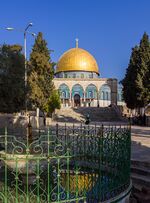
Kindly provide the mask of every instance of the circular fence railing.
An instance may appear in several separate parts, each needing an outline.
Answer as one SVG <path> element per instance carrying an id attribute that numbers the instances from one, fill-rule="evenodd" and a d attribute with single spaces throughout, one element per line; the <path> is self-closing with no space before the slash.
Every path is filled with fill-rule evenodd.
<path id="1" fill-rule="evenodd" d="M 0 135 L 0 202 L 34 203 L 35 202 L 43 203 L 50 202 L 60 203 L 73 202 L 81 202 L 96 203 L 110 200 L 120 194 L 128 188 L 130 184 L 130 159 L 131 137 L 130 126 L 116 127 L 118 126 L 82 126 L 84 125 L 78 126 L 63 127 L 57 125 L 41 133 L 38 139 L 34 140 L 24 140 L 18 139 L 13 135 L 8 135 L 7 131 L 2 135 Z"/>

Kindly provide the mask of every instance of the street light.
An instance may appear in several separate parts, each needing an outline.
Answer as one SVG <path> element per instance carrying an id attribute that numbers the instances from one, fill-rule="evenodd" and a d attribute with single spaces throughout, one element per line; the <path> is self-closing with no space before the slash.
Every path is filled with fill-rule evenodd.
<path id="1" fill-rule="evenodd" d="M 26 46 L 27 48 L 26 43 L 27 45 L 26 40 L 26 35 L 29 34 L 31 34 L 34 38 L 36 35 L 36 34 L 32 32 L 28 32 L 29 27 L 32 27 L 33 25 L 32 21 L 31 23 L 28 24 L 24 30 L 19 30 L 12 27 L 7 27 L 6 29 L 7 31 L 11 31 L 15 30 L 21 32 L 25 33 L 24 34 L 24 50 L 25 64 L 25 91 L 27 87 L 27 59 Z M 27 111 L 27 99 L 25 99 L 25 107 Z"/>
<path id="2" fill-rule="evenodd" d="M 27 86 L 27 68 L 26 57 L 27 59 L 26 54 L 26 36 L 28 28 L 32 26 L 33 24 L 34 23 L 29 23 L 25 29 L 24 32 L 24 49 L 25 63 L 25 90 Z"/>

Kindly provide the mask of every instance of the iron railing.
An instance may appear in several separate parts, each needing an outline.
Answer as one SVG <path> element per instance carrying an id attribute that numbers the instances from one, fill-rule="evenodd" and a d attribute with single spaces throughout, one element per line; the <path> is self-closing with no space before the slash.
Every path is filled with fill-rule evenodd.
<path id="1" fill-rule="evenodd" d="M 65 126 L 63 127 L 57 125 L 41 133 L 38 139 L 34 140 L 22 140 L 18 139 L 13 135 L 9 135 L 6 128 L 4 135 L 0 135 L 0 202 L 9 203 L 60 203 L 78 202 L 81 203 L 85 202 L 92 203 L 96 203 L 105 201 L 118 195 L 129 187 L 130 181 L 130 157 L 131 137 L 130 126 L 116 127 L 109 126 L 105 127 L 102 125 L 98 127 L 96 126 Z"/>

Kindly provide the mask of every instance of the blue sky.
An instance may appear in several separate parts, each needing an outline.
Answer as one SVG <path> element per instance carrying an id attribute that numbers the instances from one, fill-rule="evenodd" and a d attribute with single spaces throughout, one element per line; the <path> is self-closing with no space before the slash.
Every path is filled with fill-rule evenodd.
<path id="1" fill-rule="evenodd" d="M 55 50 L 52 54 L 52 59 L 56 62 L 65 51 L 75 46 L 75 38 L 79 37 L 79 47 L 86 49 L 95 57 L 98 63 L 101 75 L 101 77 L 114 77 L 120 79 L 124 78 L 125 70 L 128 64 L 131 51 L 131 48 L 138 44 L 145 30 L 150 35 L 150 0 L 6 0 L 1 2 L 0 6 L 1 10 L 0 15 L 0 44 L 7 43 L 9 44 L 18 43 L 23 45 L 23 34 L 16 31 L 9 32 L 4 29 L 6 27 L 14 27 L 18 29 L 23 29 L 29 22 L 33 22 L 34 26 L 30 30 L 36 33 L 42 31 L 46 40 L 47 40 L 49 49 Z M 34 42 L 33 36 L 27 36 L 27 46 L 28 56 L 31 51 L 31 48 Z"/>

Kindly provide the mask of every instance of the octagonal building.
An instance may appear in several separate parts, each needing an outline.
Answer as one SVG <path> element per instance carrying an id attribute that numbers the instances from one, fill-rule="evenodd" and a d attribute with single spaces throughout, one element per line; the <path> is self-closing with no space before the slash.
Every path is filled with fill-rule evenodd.
<path id="1" fill-rule="evenodd" d="M 67 51 L 59 58 L 56 68 L 54 82 L 56 88 L 59 89 L 61 101 L 63 107 L 95 107 L 99 106 L 100 107 L 104 107 L 112 105 L 122 104 L 122 94 L 118 87 L 117 79 L 113 78 L 101 78 L 98 65 L 94 57 L 87 51 L 83 49 L 78 47 L 78 40 L 76 40 L 76 47 L 72 48 Z"/>

